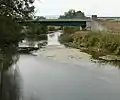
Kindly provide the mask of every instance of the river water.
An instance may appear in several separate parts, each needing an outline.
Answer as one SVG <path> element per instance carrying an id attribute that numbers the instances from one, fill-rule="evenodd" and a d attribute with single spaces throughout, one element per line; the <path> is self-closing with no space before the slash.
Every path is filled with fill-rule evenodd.
<path id="1" fill-rule="evenodd" d="M 17 89 L 19 90 L 19 92 L 17 91 L 20 95 L 21 100 L 120 100 L 120 70 L 116 67 L 114 65 L 101 63 L 103 64 L 97 63 L 95 60 L 94 62 L 89 59 L 80 59 L 79 63 L 72 63 L 72 59 L 71 61 L 67 60 L 63 62 L 59 60 L 54 59 L 50 59 L 52 58 L 46 56 L 40 55 L 38 54 L 42 51 L 38 51 L 40 52 L 37 52 L 38 56 L 21 54 L 18 61 L 12 67 L 16 69 L 17 69 L 15 76 L 17 76 L 16 80 L 19 85 Z M 58 41 L 58 36 L 60 35 L 59 31 L 54 33 L 50 35 L 48 35 L 48 43 L 46 47 L 44 47 L 43 52 L 47 48 L 53 47 L 55 50 L 55 47 L 61 46 L 59 42 Z M 59 54 L 61 53 L 60 51 Z"/>

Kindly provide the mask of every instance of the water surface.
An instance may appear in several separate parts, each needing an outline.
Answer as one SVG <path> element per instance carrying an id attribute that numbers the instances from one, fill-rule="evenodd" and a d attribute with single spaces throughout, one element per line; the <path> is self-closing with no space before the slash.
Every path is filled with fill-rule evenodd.
<path id="1" fill-rule="evenodd" d="M 108 64 L 100 64 L 96 62 L 92 62 L 92 61 L 87 59 L 77 64 L 66 62 L 62 62 L 55 60 L 50 59 L 46 57 L 38 56 L 27 55 L 21 54 L 16 64 L 14 64 L 14 68 L 17 68 L 17 72 L 19 72 L 17 80 L 20 84 L 19 85 L 20 97 L 24 100 L 120 100 L 120 70 L 116 67 L 114 65 Z M 57 32 L 52 35 L 48 35 L 48 46 L 51 46 L 60 45 L 58 41 L 59 32 Z"/>

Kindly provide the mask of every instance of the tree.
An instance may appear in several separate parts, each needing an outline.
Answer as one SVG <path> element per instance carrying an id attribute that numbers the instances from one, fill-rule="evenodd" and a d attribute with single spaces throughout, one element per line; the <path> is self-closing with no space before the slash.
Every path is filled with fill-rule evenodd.
<path id="1" fill-rule="evenodd" d="M 74 9 L 70 9 L 67 13 L 66 11 L 65 14 L 66 18 L 74 18 L 75 14 L 75 10 Z"/>
<path id="2" fill-rule="evenodd" d="M 17 56 L 16 59 L 14 55 L 17 50 L 16 49 L 18 43 L 21 39 L 21 29 L 22 29 L 21 25 L 18 24 L 15 19 L 20 19 L 24 20 L 32 18 L 32 17 L 34 13 L 34 6 L 32 5 L 34 1 L 35 0 L 0 0 L 0 99 L 3 100 L 19 100 L 20 98 L 19 99 L 18 83 L 16 79 L 19 79 L 14 76 L 15 75 L 10 75 L 14 73 L 10 70 L 8 70 L 11 65 L 17 61 Z M 15 72 L 16 73 L 17 73 L 16 69 Z M 15 49 L 15 53 L 14 51 Z"/>
<path id="3" fill-rule="evenodd" d="M 59 19 L 74 19 L 85 18 L 85 14 L 81 11 L 75 11 L 74 9 L 70 9 L 69 11 L 64 13 L 64 15 L 59 17 Z"/>
<path id="4" fill-rule="evenodd" d="M 27 39 L 34 40 L 43 40 L 44 38 L 44 36 L 42 39 L 43 34 L 45 37 L 47 36 L 47 33 L 48 29 L 47 31 L 47 26 L 35 23 L 32 23 L 28 25 L 27 30 L 25 33 Z M 45 38 L 46 39 L 48 38 Z"/>
<path id="5" fill-rule="evenodd" d="M 21 32 L 22 27 L 17 23 L 15 19 L 23 20 L 30 19 L 31 19 L 34 13 L 34 8 L 33 4 L 34 0 L 0 0 L 0 46 L 2 46 L 9 45 L 15 43 L 16 45 L 18 41 L 19 43 L 22 34 L 21 34 L 20 30 Z"/>
<path id="6" fill-rule="evenodd" d="M 85 16 L 84 12 L 78 11 L 75 13 L 75 18 L 85 18 Z"/>
<path id="7" fill-rule="evenodd" d="M 34 8 L 33 4 L 34 0 L 0 0 L 0 15 L 5 16 L 11 16 L 13 18 L 23 18 L 21 19 L 30 18 L 31 17 L 34 11 L 35 6 Z"/>
<path id="8" fill-rule="evenodd" d="M 15 45 L 18 41 L 19 43 L 20 38 L 22 34 L 20 32 L 22 27 L 16 22 L 15 21 L 10 18 L 12 17 L 8 17 L 0 16 L 0 47 L 3 47 L 14 43 Z"/>

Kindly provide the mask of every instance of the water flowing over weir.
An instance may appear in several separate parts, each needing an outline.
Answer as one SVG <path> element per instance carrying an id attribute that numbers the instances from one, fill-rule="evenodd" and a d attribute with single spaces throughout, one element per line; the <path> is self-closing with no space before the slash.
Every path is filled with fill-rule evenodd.
<path id="1" fill-rule="evenodd" d="M 83 53 L 76 49 L 68 48 L 62 45 L 58 42 L 58 38 L 61 33 L 60 32 L 56 32 L 54 33 L 48 34 L 48 36 L 47 45 L 35 52 L 32 53 L 35 55 L 27 54 L 20 54 L 16 62 L 12 64 L 10 68 L 6 69 L 1 75 L 3 75 L 2 78 L 1 85 L 3 85 L 1 89 L 2 89 L 1 94 L 2 92 L 2 98 L 7 97 L 2 100 L 119 100 L 120 98 L 120 71 L 118 68 L 111 64 L 99 63 L 95 60 L 91 62 L 91 56 L 85 53 Z M 11 97 L 14 95 L 14 98 Z M 10 92 L 5 92 L 8 91 Z"/>

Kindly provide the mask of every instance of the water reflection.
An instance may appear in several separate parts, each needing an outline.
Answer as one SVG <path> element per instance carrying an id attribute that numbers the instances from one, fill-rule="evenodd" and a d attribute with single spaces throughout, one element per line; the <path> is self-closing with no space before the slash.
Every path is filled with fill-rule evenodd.
<path id="1" fill-rule="evenodd" d="M 8 47 L 0 47 L 0 100 L 21 100 L 23 96 L 22 97 L 21 84 L 21 80 L 19 68 L 17 65 L 17 61 L 19 60 L 18 48 L 16 48 L 16 47 L 12 45 Z M 42 35 L 44 36 L 39 36 L 38 40 L 34 40 L 30 39 L 23 40 L 23 42 L 18 45 L 20 48 L 29 47 L 36 47 L 41 48 L 43 46 L 47 45 L 47 35 Z M 33 98 L 29 99 L 32 100 L 33 100 Z"/>
<path id="2" fill-rule="evenodd" d="M 97 64 L 98 63 L 103 64 L 109 64 L 114 66 L 120 68 L 120 61 L 108 61 L 102 60 L 98 60 Z"/>
<path id="3" fill-rule="evenodd" d="M 1 49 L 0 54 L 1 54 L 0 57 L 0 100 L 19 100 L 20 98 L 20 76 L 19 69 L 16 64 L 17 60 L 18 62 L 19 57 L 16 52 L 16 49 L 11 46 L 9 47 L 1 48 L 0 51 Z M 13 65 L 14 63 L 14 67 L 10 67 Z"/>

